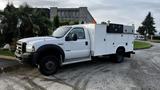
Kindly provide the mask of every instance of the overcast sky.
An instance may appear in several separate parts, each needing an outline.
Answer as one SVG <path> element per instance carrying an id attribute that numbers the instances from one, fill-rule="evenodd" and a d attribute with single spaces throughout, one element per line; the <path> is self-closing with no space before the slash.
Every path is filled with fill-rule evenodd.
<path id="1" fill-rule="evenodd" d="M 109 20 L 114 23 L 120 23 L 130 25 L 135 24 L 136 28 L 139 26 L 144 19 L 145 17 L 148 13 L 150 11 L 155 19 L 157 30 L 160 31 L 160 0 L 0 0 L 0 8 L 1 10 L 4 8 L 8 1 L 13 2 L 13 4 L 17 7 L 22 4 L 27 3 L 33 7 L 48 7 L 46 8 L 53 7 L 88 7 L 88 8 L 90 12 L 98 23 L 102 22 L 103 21 L 107 21 Z"/>

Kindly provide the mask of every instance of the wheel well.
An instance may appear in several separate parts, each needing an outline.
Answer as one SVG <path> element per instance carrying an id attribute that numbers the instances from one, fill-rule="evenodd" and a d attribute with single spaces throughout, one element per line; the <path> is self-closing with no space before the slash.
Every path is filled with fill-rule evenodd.
<path id="1" fill-rule="evenodd" d="M 125 48 L 122 46 L 121 46 L 117 48 L 116 53 L 118 53 L 121 49 L 121 53 L 122 51 L 125 52 Z"/>
<path id="2" fill-rule="evenodd" d="M 64 61 L 65 56 L 63 51 L 59 46 L 55 45 L 45 45 L 41 47 L 37 50 L 36 54 L 37 52 L 38 55 L 36 59 L 36 63 L 40 63 L 38 62 L 45 56 L 49 55 L 53 55 L 57 57 L 59 59 L 58 62 L 61 63 L 61 60 Z"/>

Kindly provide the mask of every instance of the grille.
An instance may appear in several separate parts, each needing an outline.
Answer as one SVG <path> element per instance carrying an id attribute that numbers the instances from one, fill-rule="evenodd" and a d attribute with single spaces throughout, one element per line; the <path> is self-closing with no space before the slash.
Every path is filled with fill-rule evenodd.
<path id="1" fill-rule="evenodd" d="M 17 54 L 21 54 L 25 52 L 26 50 L 26 43 L 17 43 L 16 48 L 16 52 Z"/>
<path id="2" fill-rule="evenodd" d="M 18 54 L 22 54 L 22 44 L 18 43 L 17 42 L 16 49 L 16 53 Z"/>

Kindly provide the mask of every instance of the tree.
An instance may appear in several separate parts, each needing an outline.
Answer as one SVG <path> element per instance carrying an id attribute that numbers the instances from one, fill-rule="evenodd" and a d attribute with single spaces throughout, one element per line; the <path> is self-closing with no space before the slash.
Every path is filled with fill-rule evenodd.
<path id="1" fill-rule="evenodd" d="M 4 39 L 4 43 L 8 43 L 11 44 L 14 38 L 15 39 L 17 36 L 17 29 L 18 31 L 17 27 L 18 19 L 17 13 L 17 9 L 13 6 L 15 5 L 11 4 L 8 3 L 4 9 L 4 11 L 2 11 L 1 10 L 0 15 L 4 17 L 1 19 L 1 21 L 3 33 L 2 35 Z"/>
<path id="2" fill-rule="evenodd" d="M 145 35 L 145 30 L 144 26 L 139 26 L 137 32 L 141 35 Z"/>
<path id="3" fill-rule="evenodd" d="M 69 21 L 68 19 L 68 24 L 65 25 L 72 25 L 79 24 L 79 22 L 75 20 L 76 21 L 73 20 Z"/>
<path id="4" fill-rule="evenodd" d="M 49 28 L 50 30 L 52 26 L 50 21 L 49 18 L 48 16 L 47 18 L 47 14 L 44 10 L 44 9 L 37 8 L 33 8 L 26 4 L 25 5 L 21 5 L 19 9 L 19 14 L 21 22 L 22 22 L 20 26 L 20 30 L 21 38 L 27 37 L 40 36 L 44 36 L 49 35 Z"/>
<path id="5" fill-rule="evenodd" d="M 149 12 L 147 16 L 146 15 L 146 19 L 142 22 L 142 24 L 146 30 L 146 32 L 150 37 L 150 35 L 154 35 L 156 31 L 154 24 L 155 25 L 154 19 L 151 14 L 151 12 Z"/>
<path id="6" fill-rule="evenodd" d="M 4 41 L 3 40 L 2 27 L 1 23 L 2 17 L 0 14 L 0 48 L 2 46 Z M 0 12 L 2 12 L 1 10 Z"/>
<path id="7" fill-rule="evenodd" d="M 60 25 L 59 18 L 57 14 L 54 18 L 53 23 L 53 29 L 55 29 L 59 27 Z"/>
<path id="8" fill-rule="evenodd" d="M 86 22 L 82 21 L 81 24 L 84 24 Z"/>
<path id="9" fill-rule="evenodd" d="M 15 8 L 13 4 L 9 4 L 9 2 L 3 11 L 0 11 L 0 16 L 1 18 L 0 23 L 2 27 L 3 33 L 0 33 L 1 37 L 0 38 L 0 42 L 2 42 L 12 44 L 16 42 L 16 40 L 23 38 L 31 37 L 36 36 L 45 36 L 49 34 L 49 29 L 51 29 L 52 25 L 47 14 L 44 10 L 45 9 L 32 8 L 28 5 L 27 4 L 23 5 L 22 4 L 19 8 Z"/>
<path id="10" fill-rule="evenodd" d="M 138 32 L 143 35 L 145 35 L 146 38 L 147 34 L 150 38 L 150 36 L 155 34 L 156 30 L 154 24 L 155 26 L 154 18 L 152 16 L 151 12 L 149 12 L 145 19 L 142 23 L 142 26 L 139 27 L 137 31 Z"/>
<path id="11" fill-rule="evenodd" d="M 25 5 L 21 5 L 19 8 L 19 14 L 18 12 L 19 16 L 18 14 L 19 18 L 19 19 L 21 22 L 19 29 L 20 31 L 19 30 L 20 34 L 20 38 L 33 37 L 34 36 L 33 29 L 33 23 L 31 18 L 32 14 L 32 11 L 30 6 L 26 4 Z"/>
<path id="12" fill-rule="evenodd" d="M 44 36 L 49 35 L 49 29 L 53 28 L 52 27 L 52 26 L 51 22 L 49 18 L 47 18 L 47 13 L 42 9 L 34 9 L 32 15 L 32 17 L 31 17 L 33 21 L 34 27 L 33 26 L 34 31 L 33 29 L 34 33 L 35 33 L 39 36 Z"/>

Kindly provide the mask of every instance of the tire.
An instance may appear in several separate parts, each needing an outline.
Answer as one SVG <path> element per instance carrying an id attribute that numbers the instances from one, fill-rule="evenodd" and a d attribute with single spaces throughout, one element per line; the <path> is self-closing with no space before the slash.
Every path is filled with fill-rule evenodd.
<path id="1" fill-rule="evenodd" d="M 118 49 L 116 54 L 112 56 L 112 59 L 115 61 L 113 62 L 120 63 L 124 62 L 124 50 L 122 49 Z"/>
<path id="2" fill-rule="evenodd" d="M 38 69 L 39 69 L 40 73 L 46 76 L 52 75 L 56 73 L 58 69 L 59 65 L 58 63 L 58 59 L 54 56 L 44 56 L 46 57 L 42 57 L 44 58 L 40 61 Z"/>
<path id="3" fill-rule="evenodd" d="M 124 62 L 124 56 L 122 55 L 116 54 L 116 58 L 115 62 L 117 63 L 121 63 Z"/>

